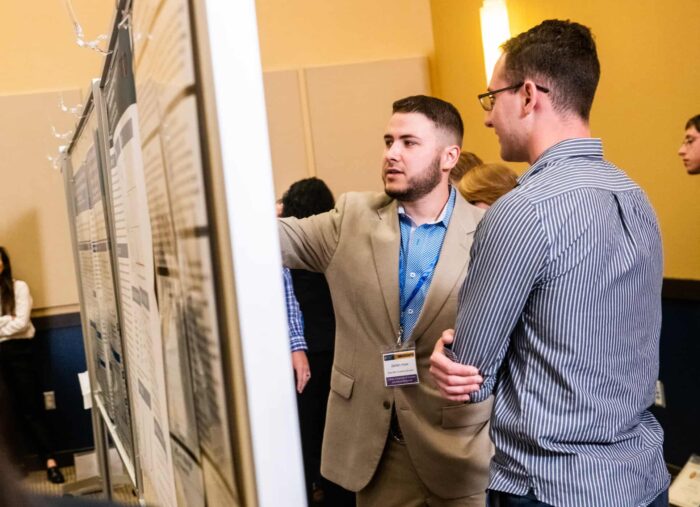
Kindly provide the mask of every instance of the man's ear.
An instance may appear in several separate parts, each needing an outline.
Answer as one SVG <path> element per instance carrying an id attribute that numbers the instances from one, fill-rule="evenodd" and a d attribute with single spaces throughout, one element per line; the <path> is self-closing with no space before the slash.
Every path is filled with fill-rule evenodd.
<path id="1" fill-rule="evenodd" d="M 539 90 L 537 90 L 536 86 L 531 80 L 526 80 L 523 85 L 522 90 L 522 107 L 523 115 L 527 115 L 531 114 L 534 110 L 536 105 L 539 98 Z"/>
<path id="2" fill-rule="evenodd" d="M 444 169 L 451 170 L 458 162 L 461 151 L 460 147 L 457 145 L 448 145 L 443 149 L 442 160 L 442 168 Z"/>

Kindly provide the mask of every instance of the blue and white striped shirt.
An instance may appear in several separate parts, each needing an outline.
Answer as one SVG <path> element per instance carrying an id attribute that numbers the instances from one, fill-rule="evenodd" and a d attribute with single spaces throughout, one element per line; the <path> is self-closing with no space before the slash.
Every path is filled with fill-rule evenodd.
<path id="1" fill-rule="evenodd" d="M 653 403 L 658 367 L 658 343 L 661 320 L 662 248 L 656 217 L 643 191 L 618 168 L 604 160 L 600 139 L 570 139 L 549 148 L 519 180 L 519 186 L 495 203 L 478 226 L 472 248 L 470 271 L 461 290 L 454 350 L 462 363 L 476 366 L 485 380 L 480 391 L 471 396 L 472 402 L 484 401 L 493 391 L 496 397 L 491 433 L 497 451 L 491 463 L 489 488 L 522 496 L 532 489 L 540 501 L 559 507 L 646 507 L 669 483 L 662 450 L 663 431 L 647 408 Z"/>
<path id="2" fill-rule="evenodd" d="M 448 200 L 436 222 L 427 223 L 417 226 L 410 216 L 406 214 L 402 206 L 398 207 L 401 240 L 399 258 L 399 275 L 400 285 L 399 289 L 400 319 L 402 331 L 402 340 L 407 340 L 411 335 L 419 316 L 428 293 L 439 256 L 456 200 L 456 190 L 451 186 Z"/>
<path id="3" fill-rule="evenodd" d="M 294 292 L 293 282 L 290 269 L 283 266 L 283 272 L 285 299 L 291 352 L 299 351 L 308 349 L 304 336 L 304 329 L 303 316 L 297 299 Z"/>

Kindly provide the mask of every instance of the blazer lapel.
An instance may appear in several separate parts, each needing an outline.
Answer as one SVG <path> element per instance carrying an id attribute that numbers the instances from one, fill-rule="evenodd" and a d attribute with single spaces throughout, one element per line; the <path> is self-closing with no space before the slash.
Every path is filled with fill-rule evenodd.
<path id="1" fill-rule="evenodd" d="M 398 266 L 400 235 L 396 201 L 392 200 L 388 205 L 377 210 L 378 217 L 374 229 L 371 234 L 371 242 L 375 267 L 392 331 L 392 337 L 396 336 L 400 327 L 399 316 L 399 295 Z"/>
<path id="2" fill-rule="evenodd" d="M 456 200 L 455 205 L 441 250 L 439 259 L 421 313 L 413 331 L 412 335 L 416 340 L 424 333 L 443 307 L 449 296 L 461 278 L 460 274 L 468 267 L 469 255 L 474 233 L 483 212 L 468 203 L 458 194 Z"/>

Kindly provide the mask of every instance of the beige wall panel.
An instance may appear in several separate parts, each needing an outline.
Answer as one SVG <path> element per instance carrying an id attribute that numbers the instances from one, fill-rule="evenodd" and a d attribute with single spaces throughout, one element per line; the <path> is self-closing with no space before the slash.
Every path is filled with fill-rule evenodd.
<path id="1" fill-rule="evenodd" d="M 0 109 L 3 113 L 0 123 L 0 152 L 3 158 L 0 224 L 0 244 L 8 248 L 12 260 L 14 277 L 27 281 L 33 297 L 35 310 L 49 308 L 57 312 L 68 310 L 65 306 L 77 304 L 78 299 L 61 171 L 52 169 L 46 155 L 56 156 L 58 145 L 69 142 L 53 137 L 51 125 L 61 134 L 74 128 L 76 117 L 59 109 L 59 93 L 39 93 L 0 97 Z M 76 105 L 79 101 L 79 91 L 72 90 L 63 93 L 65 105 Z"/>
<path id="2" fill-rule="evenodd" d="M 383 148 L 383 135 L 390 116 L 393 101 L 409 95 L 430 93 L 430 82 L 426 57 L 413 58 L 307 69 L 306 74 L 310 119 L 317 176 L 325 180 L 336 196 L 350 190 L 382 190 L 380 173 Z"/>
<path id="3" fill-rule="evenodd" d="M 275 191 L 275 197 L 280 198 L 286 189 L 295 181 L 310 176 L 309 167 L 305 145 L 305 132 L 298 74 L 296 70 L 265 72 L 264 77 L 265 95 Z"/>

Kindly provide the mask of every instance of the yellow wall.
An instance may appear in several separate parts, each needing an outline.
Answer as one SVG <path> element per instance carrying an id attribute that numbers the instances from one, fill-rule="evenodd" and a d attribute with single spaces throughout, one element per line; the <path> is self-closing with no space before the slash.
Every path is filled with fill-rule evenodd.
<path id="1" fill-rule="evenodd" d="M 546 19 L 554 18 L 575 20 L 591 27 L 596 38 L 602 70 L 601 80 L 591 117 L 593 135 L 603 138 L 606 157 L 624 169 L 649 195 L 659 217 L 664 242 L 665 277 L 700 279 L 700 176 L 688 177 L 677 154 L 687 118 L 700 112 L 700 47 L 697 43 L 697 30 L 700 25 L 700 2 L 696 0 L 676 0 L 670 3 L 660 0 L 622 1 L 590 0 L 507 0 L 510 16 L 511 33 L 515 35 Z M 479 14 L 480 0 L 431 0 L 435 46 L 436 90 L 442 97 L 455 103 L 464 116 L 466 131 L 465 149 L 475 151 L 487 160 L 499 160 L 498 146 L 494 133 L 483 127 L 483 113 L 475 97 L 486 88 L 480 33 Z"/>
<path id="2" fill-rule="evenodd" d="M 99 53 L 77 47 L 71 20 L 62 0 L 41 0 L 29 2 L 5 2 L 0 20 L 0 54 L 2 58 L 2 77 L 0 84 L 0 151 L 3 155 L 0 213 L 0 245 L 7 247 L 12 258 L 15 276 L 28 282 L 33 296 L 35 314 L 76 311 L 78 301 L 61 173 L 52 169 L 47 156 L 56 156 L 59 145 L 68 142 L 54 137 L 51 126 L 60 134 L 72 130 L 76 116 L 61 111 L 59 107 L 61 92 L 67 107 L 81 102 L 79 90 L 86 90 L 92 77 L 99 77 L 104 59 Z M 75 11 L 88 39 L 93 39 L 111 29 L 114 1 L 72 0 Z"/>
<path id="3" fill-rule="evenodd" d="M 664 238 L 667 276 L 700 279 L 700 236 L 697 225 L 700 214 L 700 177 L 687 177 L 676 154 L 686 118 L 700 112 L 700 48 L 695 41 L 700 19 L 700 1 L 677 0 L 672 3 L 654 0 L 608 2 L 601 0 L 508 0 L 513 34 L 551 17 L 570 18 L 590 25 L 596 34 L 604 72 L 592 118 L 593 133 L 604 138 L 608 158 L 622 167 L 647 190 L 660 217 Z M 40 273 L 32 284 L 37 307 L 58 308 L 77 301 L 70 258 L 70 245 L 60 182 L 52 174 L 45 156 L 62 143 L 51 136 L 52 123 L 60 132 L 73 118 L 55 116 L 58 94 L 46 95 L 51 90 L 85 90 L 90 79 L 100 74 L 104 57 L 75 45 L 72 23 L 61 0 L 42 0 L 38 2 L 7 2 L 0 21 L 0 51 L 3 67 L 0 97 L 29 105 L 48 104 L 24 116 L 4 115 L 0 120 L 0 133 L 13 156 L 12 168 L 4 165 L 0 238 L 12 251 L 32 253 L 25 266 L 22 258 L 14 257 L 20 273 Z M 478 10 L 482 0 L 257 0 L 261 52 L 264 70 L 288 69 L 428 55 L 434 91 L 457 105 L 464 116 L 467 134 L 464 146 L 490 160 L 498 160 L 498 146 L 494 134 L 482 126 L 483 115 L 474 96 L 485 88 Z M 111 1 L 71 0 L 88 40 L 109 31 L 115 5 Z M 10 216 L 46 217 L 34 220 L 31 231 L 9 222 Z M 32 181 L 43 183 L 33 193 L 25 190 Z"/>
<path id="4" fill-rule="evenodd" d="M 264 70 L 273 70 L 359 62 L 417 56 L 431 56 L 433 52 L 433 41 L 429 0 L 256 0 L 261 57 Z"/>
<path id="5" fill-rule="evenodd" d="M 12 114 L 0 116 L 0 136 L 11 155 L 11 163 L 4 166 L 0 229 L 0 243 L 10 248 L 18 276 L 29 280 L 35 300 L 35 308 L 44 308 L 50 313 L 60 312 L 77 301 L 63 191 L 59 175 L 51 170 L 45 155 L 54 154 L 61 141 L 51 135 L 52 124 L 60 132 L 68 131 L 75 118 L 58 110 L 59 91 L 64 91 L 67 105 L 75 105 L 75 90 L 86 90 L 90 79 L 101 74 L 104 57 L 96 52 L 76 46 L 72 23 L 63 0 L 40 0 L 29 2 L 6 2 L 0 22 L 0 52 L 2 56 L 3 78 L 0 82 L 0 100 L 12 107 Z M 432 55 L 433 43 L 429 0 L 294 0 L 258 0 L 257 4 L 262 60 L 265 70 L 287 69 Z M 110 32 L 115 2 L 107 0 L 70 0 L 88 41 Z"/>
<path id="6" fill-rule="evenodd" d="M 0 53 L 2 57 L 2 71 L 3 77 L 0 81 L 0 95 L 26 93 L 45 90 L 86 89 L 91 77 L 100 75 L 104 57 L 94 51 L 77 47 L 72 22 L 63 0 L 37 0 L 32 1 L 13 1 L 3 2 L 3 14 L 0 18 Z M 91 40 L 109 32 L 114 10 L 114 0 L 71 0 L 76 16 L 84 31 L 86 39 Z"/>

